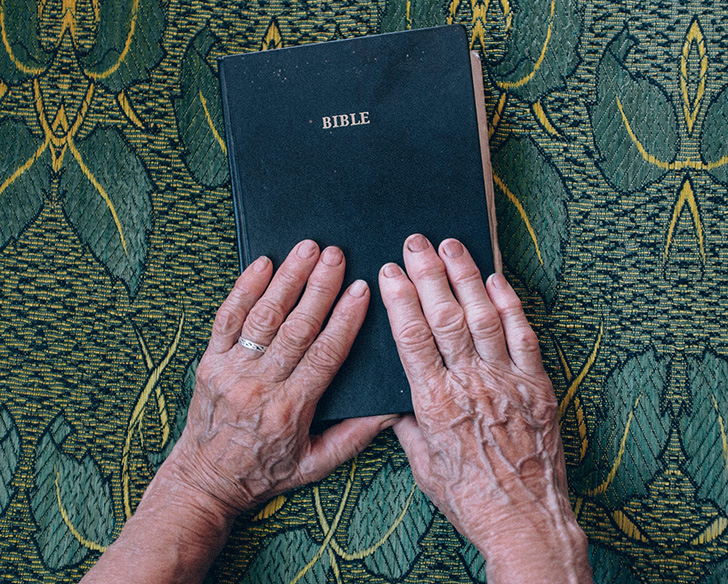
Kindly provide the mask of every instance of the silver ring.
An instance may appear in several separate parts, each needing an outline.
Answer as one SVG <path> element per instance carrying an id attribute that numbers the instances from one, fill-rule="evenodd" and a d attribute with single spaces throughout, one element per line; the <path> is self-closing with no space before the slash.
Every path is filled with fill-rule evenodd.
<path id="1" fill-rule="evenodd" d="M 249 349 L 263 353 L 267 351 L 267 347 L 254 342 L 241 336 L 238 340 L 238 342 L 240 345 Z"/>

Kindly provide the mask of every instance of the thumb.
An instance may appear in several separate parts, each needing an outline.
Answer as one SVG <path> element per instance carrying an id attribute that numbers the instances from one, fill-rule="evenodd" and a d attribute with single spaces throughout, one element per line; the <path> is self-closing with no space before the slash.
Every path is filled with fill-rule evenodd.
<path id="1" fill-rule="evenodd" d="M 348 419 L 326 430 L 323 434 L 312 438 L 309 454 L 301 462 L 299 468 L 304 483 L 321 480 L 330 474 L 333 470 L 365 449 L 374 437 L 383 430 L 391 426 L 400 419 L 400 415 L 383 415 L 369 417 Z"/>

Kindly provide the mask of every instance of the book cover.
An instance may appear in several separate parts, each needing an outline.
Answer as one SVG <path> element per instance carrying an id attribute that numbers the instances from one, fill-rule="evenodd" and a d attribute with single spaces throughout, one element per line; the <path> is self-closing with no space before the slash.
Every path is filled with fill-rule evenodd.
<path id="1" fill-rule="evenodd" d="M 265 254 L 278 266 L 297 242 L 308 237 L 323 247 L 336 244 L 343 250 L 347 263 L 344 287 L 359 277 L 369 282 L 372 294 L 366 319 L 347 360 L 318 405 L 315 422 L 323 424 L 343 418 L 413 411 L 408 387 L 377 286 L 378 270 L 389 261 L 401 263 L 404 238 L 416 232 L 426 235 L 436 247 L 445 238 L 456 237 L 468 247 L 485 277 L 499 266 L 493 211 L 493 188 L 490 168 L 480 63 L 476 53 L 470 53 L 465 29 L 457 25 L 392 33 L 222 57 L 219 68 L 241 268 Z"/>

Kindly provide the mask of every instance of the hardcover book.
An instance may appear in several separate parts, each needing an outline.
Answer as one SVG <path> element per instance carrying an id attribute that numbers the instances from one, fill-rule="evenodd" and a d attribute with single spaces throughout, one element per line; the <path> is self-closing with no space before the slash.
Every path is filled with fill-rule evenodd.
<path id="1" fill-rule="evenodd" d="M 456 237 L 468 247 L 484 276 L 500 268 L 496 234 L 481 68 L 477 53 L 470 53 L 465 29 L 457 25 L 369 36 L 224 57 L 218 62 L 241 268 L 265 254 L 278 266 L 293 246 L 302 239 L 311 238 L 321 246 L 339 245 L 347 260 L 344 287 L 359 277 L 369 282 L 372 295 L 366 320 L 344 365 L 318 405 L 315 423 L 326 424 L 343 418 L 413 411 L 408 387 L 377 286 L 379 268 L 390 260 L 402 264 L 402 243 L 411 233 L 424 233 L 436 246 L 445 238 Z"/>

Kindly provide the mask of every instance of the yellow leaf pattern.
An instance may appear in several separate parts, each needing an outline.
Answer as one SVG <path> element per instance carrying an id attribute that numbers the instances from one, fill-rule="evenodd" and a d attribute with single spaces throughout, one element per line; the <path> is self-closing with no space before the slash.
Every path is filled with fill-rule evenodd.
<path id="1" fill-rule="evenodd" d="M 481 52 L 505 268 L 542 340 L 544 360 L 556 388 L 572 498 L 581 524 L 597 547 L 595 575 L 616 574 L 622 582 L 719 584 L 728 558 L 726 401 L 717 362 L 728 357 L 725 196 L 728 179 L 728 83 L 725 76 L 728 41 L 721 27 L 728 11 L 721 3 L 611 3 L 604 0 L 426 0 L 249 2 L 152 0 L 3 0 L 0 4 L 0 270 L 0 373 L 5 407 L 18 425 L 18 465 L 4 465 L 7 507 L 0 515 L 9 535 L 0 544 L 2 574 L 11 581 L 77 581 L 118 533 L 184 424 L 183 388 L 192 392 L 195 366 L 208 339 L 210 322 L 237 273 L 223 129 L 216 100 L 216 58 L 227 53 L 274 49 L 380 32 L 384 21 L 401 29 L 456 22 L 466 26 L 471 47 Z M 275 498 L 235 534 L 214 578 L 223 583 L 246 581 L 251 570 L 264 582 L 271 561 L 288 582 L 482 582 L 483 558 L 461 554 L 462 540 L 416 488 L 394 435 L 385 432 L 358 459 L 319 483 Z M 75 433 L 58 448 L 45 431 L 61 413 Z M 95 477 L 98 497 L 87 498 L 89 485 L 73 485 L 71 468 Z M 183 80 L 182 65 L 189 56 L 197 64 Z M 92 510 L 77 503 L 87 500 L 110 502 Z M 44 468 L 41 443 L 56 457 Z"/>

